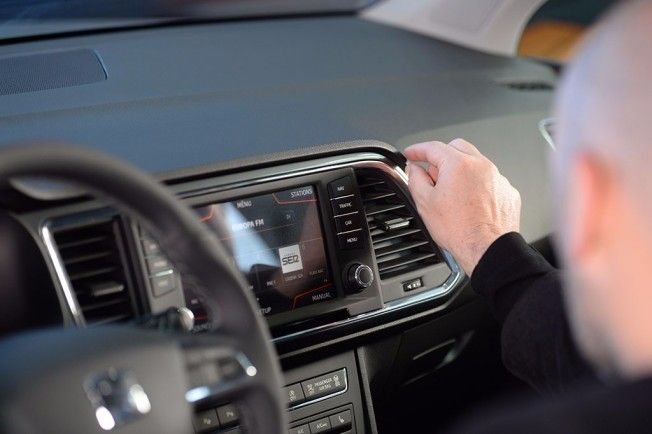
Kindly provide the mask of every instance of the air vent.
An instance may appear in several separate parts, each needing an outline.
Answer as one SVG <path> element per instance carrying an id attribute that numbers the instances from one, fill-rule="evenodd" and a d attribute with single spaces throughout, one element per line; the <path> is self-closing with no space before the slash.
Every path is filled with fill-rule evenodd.
<path id="1" fill-rule="evenodd" d="M 356 172 L 358 182 L 372 239 L 373 247 L 381 279 L 388 279 L 427 267 L 443 261 L 436 247 L 429 237 L 422 228 L 416 217 L 416 213 L 409 204 L 407 199 L 394 182 L 380 171 L 367 169 L 363 169 Z"/>
<path id="2" fill-rule="evenodd" d="M 53 232 L 63 263 L 87 325 L 91 326 L 124 321 L 133 318 L 135 312 L 130 294 L 128 282 L 119 244 L 119 231 L 117 219 Z"/>

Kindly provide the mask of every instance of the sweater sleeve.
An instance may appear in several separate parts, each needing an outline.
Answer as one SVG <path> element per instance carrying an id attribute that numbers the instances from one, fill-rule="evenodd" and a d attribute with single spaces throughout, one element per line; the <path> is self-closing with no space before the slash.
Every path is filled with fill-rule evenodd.
<path id="1" fill-rule="evenodd" d="M 589 367 L 579 354 L 572 338 L 564 307 L 562 292 L 562 277 L 560 271 L 553 267 L 517 233 L 510 233 L 502 236 L 489 247 L 474 270 L 471 281 L 474 290 L 487 298 L 497 318 L 502 325 L 501 335 L 502 355 L 505 366 L 515 375 L 542 392 L 559 392 L 575 381 L 590 375 Z"/>

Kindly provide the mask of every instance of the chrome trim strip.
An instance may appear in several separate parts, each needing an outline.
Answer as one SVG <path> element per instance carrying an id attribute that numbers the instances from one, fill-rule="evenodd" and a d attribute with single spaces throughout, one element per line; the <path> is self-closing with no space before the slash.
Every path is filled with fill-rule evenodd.
<path id="1" fill-rule="evenodd" d="M 343 217 L 357 214 L 360 212 L 358 211 L 353 211 L 355 212 L 351 212 L 342 214 L 337 214 L 333 216 L 336 218 Z"/>
<path id="2" fill-rule="evenodd" d="M 541 134 L 546 141 L 552 149 L 554 151 L 556 151 L 556 146 L 552 134 L 553 129 L 555 126 L 555 118 L 547 118 L 540 121 L 538 125 L 539 130 Z"/>
<path id="3" fill-rule="evenodd" d="M 354 194 L 351 194 L 347 195 L 335 197 L 330 198 L 329 201 L 333 202 L 332 201 L 345 198 L 352 197 L 354 196 Z"/>
<path id="4" fill-rule="evenodd" d="M 345 388 L 342 390 L 319 398 L 304 402 L 303 403 L 288 407 L 288 410 L 291 411 L 297 409 L 323 401 L 343 394 L 347 392 L 349 387 L 348 376 L 348 372 L 346 368 L 343 368 L 345 374 L 344 378 L 345 382 Z M 333 371 L 326 374 L 318 376 L 321 377 L 337 371 Z"/>
<path id="5" fill-rule="evenodd" d="M 75 294 L 64 266 L 53 236 L 50 226 L 46 223 L 39 230 L 49 256 L 56 275 L 63 292 L 67 305 L 76 325 L 84 325 L 85 323 L 82 313 Z"/>
<path id="6" fill-rule="evenodd" d="M 345 325 L 352 324 L 405 308 L 437 299 L 448 294 L 464 280 L 464 273 L 450 254 L 446 251 L 442 251 L 445 260 L 452 273 L 442 285 L 399 299 L 388 302 L 379 310 L 363 313 L 356 316 L 277 337 L 271 340 L 275 343 L 280 343 L 300 337 L 311 333 L 324 331 Z M 405 172 L 398 166 L 390 166 L 382 155 L 371 153 L 359 153 L 354 156 L 345 156 L 317 167 L 281 173 L 274 175 L 251 180 L 246 182 L 221 186 L 217 189 L 211 189 L 210 193 L 270 182 L 285 179 L 345 168 L 366 168 L 379 169 L 397 181 L 399 187 L 409 198 L 408 178 Z M 41 229 L 41 233 L 52 261 L 55 266 L 57 277 L 64 291 L 66 300 L 75 320 L 78 325 L 83 325 L 84 321 L 78 304 L 50 232 L 45 224 Z M 181 199 L 209 194 L 205 189 L 178 193 Z"/>
<path id="7" fill-rule="evenodd" d="M 362 228 L 358 228 L 351 230 L 342 232 L 338 232 L 337 235 L 343 235 L 357 232 L 361 232 L 362 230 Z"/>

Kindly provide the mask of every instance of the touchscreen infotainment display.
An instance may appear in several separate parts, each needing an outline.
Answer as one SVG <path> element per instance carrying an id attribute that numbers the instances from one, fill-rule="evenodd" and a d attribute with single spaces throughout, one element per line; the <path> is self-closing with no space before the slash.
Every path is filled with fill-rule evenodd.
<path id="1" fill-rule="evenodd" d="M 336 298 L 336 292 L 329 273 L 315 187 L 310 185 L 224 203 L 208 205 L 198 209 L 201 220 L 221 234 L 220 238 L 232 254 L 234 263 L 244 273 L 264 315 L 272 315 Z"/>

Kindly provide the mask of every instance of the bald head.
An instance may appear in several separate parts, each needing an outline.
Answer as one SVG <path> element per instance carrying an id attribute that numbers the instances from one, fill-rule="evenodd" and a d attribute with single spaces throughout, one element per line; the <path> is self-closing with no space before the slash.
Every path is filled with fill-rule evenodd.
<path id="1" fill-rule="evenodd" d="M 574 334 L 583 353 L 599 371 L 608 375 L 629 376 L 652 375 L 652 284 L 649 279 L 652 266 L 652 37 L 652 1 L 624 1 L 592 31 L 577 57 L 566 72 L 559 91 L 556 105 L 557 131 L 557 151 L 552 158 L 555 188 L 558 243 L 567 269 L 566 302 Z"/>
<path id="2" fill-rule="evenodd" d="M 636 184 L 640 185 L 640 174 L 649 175 L 652 184 L 652 171 L 648 169 L 652 164 L 652 1 L 624 1 L 592 31 L 582 49 L 566 74 L 561 86 L 556 105 L 556 115 L 559 123 L 557 127 L 557 139 L 561 156 L 567 161 L 578 151 L 589 150 L 617 162 L 623 170 L 623 175 L 637 176 Z M 642 163 L 644 167 L 634 172 Z"/>

